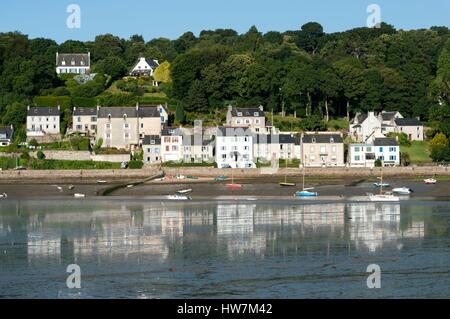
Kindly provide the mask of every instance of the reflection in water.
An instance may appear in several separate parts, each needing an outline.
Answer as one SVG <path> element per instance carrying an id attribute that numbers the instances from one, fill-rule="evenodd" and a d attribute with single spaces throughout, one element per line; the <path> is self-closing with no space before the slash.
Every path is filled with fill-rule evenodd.
<path id="1" fill-rule="evenodd" d="M 36 259 L 43 258 L 59 260 L 63 257 L 76 260 L 84 256 L 93 256 L 106 257 L 121 256 L 126 260 L 130 255 L 139 254 L 150 255 L 161 261 L 167 259 L 171 252 L 175 254 L 186 240 L 186 247 L 202 239 L 216 242 L 217 249 L 224 249 L 229 258 L 248 254 L 262 256 L 266 254 L 269 247 L 277 247 L 276 243 L 287 238 L 298 245 L 307 240 L 321 239 L 325 238 L 327 242 L 350 240 L 356 250 L 367 250 L 375 252 L 387 244 L 394 244 L 399 249 L 403 248 L 399 240 L 406 238 L 422 238 L 425 234 L 424 221 L 414 221 L 401 228 L 402 213 L 400 204 L 365 203 L 311 204 L 304 205 L 211 203 L 187 203 L 183 204 L 169 203 L 117 203 L 91 202 L 80 207 L 73 203 L 61 209 L 48 207 L 38 202 L 17 203 L 4 212 L 17 211 L 26 221 L 26 226 L 18 222 L 15 214 L 1 214 L 0 219 L 0 234 L 3 243 L 10 233 L 18 231 L 13 227 L 18 226 L 26 236 L 26 255 L 30 263 Z"/>
<path id="2" fill-rule="evenodd" d="M 250 203 L 232 202 L 202 202 L 168 203 L 142 201 L 94 200 L 34 201 L 0 201 L 0 297 L 34 297 L 55 298 L 74 295 L 65 286 L 66 266 L 73 263 L 81 265 L 83 274 L 83 288 L 76 297 L 148 297 L 152 298 L 229 297 L 255 298 L 348 297 L 387 297 L 448 296 L 448 248 L 450 244 L 450 202 L 354 203 L 311 203 L 254 201 Z M 382 290 L 365 290 L 366 277 L 364 272 L 370 263 L 380 263 L 386 271 Z"/>

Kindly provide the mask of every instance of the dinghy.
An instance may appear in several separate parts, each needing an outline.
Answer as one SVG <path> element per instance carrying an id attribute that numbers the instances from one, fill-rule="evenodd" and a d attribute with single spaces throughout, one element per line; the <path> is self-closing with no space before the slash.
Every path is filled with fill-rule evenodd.
<path id="1" fill-rule="evenodd" d="M 191 200 L 191 197 L 189 196 L 178 194 L 174 194 L 176 195 L 171 195 L 167 196 L 167 199 L 170 200 L 187 201 Z"/>
<path id="2" fill-rule="evenodd" d="M 425 184 L 429 185 L 433 185 L 437 183 L 437 180 L 433 178 L 428 178 L 430 179 L 426 179 L 424 180 Z"/>
<path id="3" fill-rule="evenodd" d="M 409 188 L 405 187 L 401 187 L 399 188 L 395 188 L 391 191 L 395 194 L 404 195 L 408 195 L 414 192 L 413 191 L 413 190 Z"/>

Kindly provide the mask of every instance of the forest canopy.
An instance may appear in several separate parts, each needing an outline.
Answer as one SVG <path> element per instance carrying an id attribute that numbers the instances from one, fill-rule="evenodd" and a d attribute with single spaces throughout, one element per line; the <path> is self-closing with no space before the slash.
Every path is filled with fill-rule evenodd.
<path id="1" fill-rule="evenodd" d="M 175 40 L 159 38 L 146 42 L 140 34 L 124 39 L 108 34 L 97 36 L 94 41 L 83 42 L 70 40 L 60 44 L 50 39 L 29 39 L 26 35 L 16 32 L 0 33 L 0 118 L 2 123 L 19 125 L 25 121 L 26 105 L 32 104 L 36 96 L 72 96 L 72 101 L 92 98 L 102 101 L 111 98 L 110 86 L 127 74 L 140 55 L 165 64 L 156 75 L 163 82 L 161 88 L 176 108 L 189 112 L 208 113 L 226 110 L 227 105 L 248 106 L 263 105 L 267 111 L 294 113 L 301 117 L 316 115 L 326 119 L 351 115 L 357 112 L 398 110 L 405 116 L 412 116 L 440 123 L 439 130 L 449 135 L 450 105 L 450 33 L 448 27 L 434 27 L 427 29 L 404 31 L 384 23 L 378 28 L 359 28 L 337 33 L 326 33 L 318 22 L 309 22 L 294 31 L 262 33 L 254 26 L 242 35 L 231 29 L 203 30 L 198 36 L 188 31 Z M 78 53 L 90 51 L 92 57 L 93 71 L 102 75 L 94 82 L 81 85 L 70 79 L 58 77 L 55 72 L 55 53 Z M 130 92 L 120 97 L 131 101 L 134 95 L 143 95 L 134 82 L 120 84 Z"/>

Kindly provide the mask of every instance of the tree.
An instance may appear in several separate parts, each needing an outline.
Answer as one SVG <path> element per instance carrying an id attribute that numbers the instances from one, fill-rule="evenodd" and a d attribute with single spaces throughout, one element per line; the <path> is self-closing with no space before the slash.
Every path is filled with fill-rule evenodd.
<path id="1" fill-rule="evenodd" d="M 319 48 L 321 39 L 324 35 L 323 28 L 319 23 L 315 22 L 310 22 L 305 24 L 301 28 L 301 30 L 298 34 L 297 41 L 297 45 L 302 48 L 310 54 L 315 55 Z"/>
<path id="2" fill-rule="evenodd" d="M 439 133 L 435 135 L 435 137 L 431 140 L 430 145 L 431 150 L 433 147 L 440 146 L 448 147 L 449 145 L 449 141 L 447 137 L 442 133 Z"/>
<path id="3" fill-rule="evenodd" d="M 162 83 L 171 83 L 172 81 L 171 76 L 171 72 L 170 70 L 171 66 L 169 62 L 165 61 L 158 66 L 154 72 L 153 77 L 155 81 Z"/>
<path id="4" fill-rule="evenodd" d="M 106 74 L 112 77 L 113 81 L 119 79 L 125 75 L 127 71 L 127 68 L 125 64 L 122 59 L 114 56 L 109 56 L 104 59 L 98 62 L 94 68 L 95 72 L 102 74 Z"/>
<path id="5" fill-rule="evenodd" d="M 185 123 L 186 119 L 186 118 L 183 106 L 180 104 L 178 104 L 176 110 L 175 118 L 178 123 L 183 124 Z"/>
<path id="6" fill-rule="evenodd" d="M 203 112 L 203 113 L 207 112 L 209 106 L 205 87 L 201 81 L 195 80 L 189 90 L 186 100 L 186 110 L 193 112 Z"/>
<path id="7" fill-rule="evenodd" d="M 111 34 L 106 34 L 104 35 L 100 35 L 95 38 L 94 45 L 92 49 L 93 53 L 92 56 L 92 60 L 95 62 L 102 60 L 108 57 L 116 57 L 120 56 L 123 52 L 122 42 L 121 42 L 120 38 L 116 37 Z"/>

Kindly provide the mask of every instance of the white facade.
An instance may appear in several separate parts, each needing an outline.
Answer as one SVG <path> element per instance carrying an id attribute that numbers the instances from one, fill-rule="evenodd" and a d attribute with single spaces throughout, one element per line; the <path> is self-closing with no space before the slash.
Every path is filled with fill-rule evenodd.
<path id="1" fill-rule="evenodd" d="M 367 144 L 353 144 L 349 145 L 348 164 L 351 167 L 368 167 L 372 168 L 375 167 L 375 161 L 378 159 L 383 162 L 385 166 L 400 166 L 400 147 L 395 139 L 391 138 L 376 138 L 373 143 Z"/>
<path id="2" fill-rule="evenodd" d="M 164 128 L 161 138 L 161 154 L 163 162 L 171 162 L 169 161 L 175 162 L 182 161 L 183 157 L 182 156 L 182 151 L 183 137 L 180 130 L 175 128 Z"/>
<path id="3" fill-rule="evenodd" d="M 255 168 L 256 166 L 254 162 L 253 151 L 253 137 L 249 129 L 241 128 L 219 127 L 217 131 L 216 144 L 216 162 L 219 168 Z"/>
<path id="4" fill-rule="evenodd" d="M 56 74 L 86 74 L 90 72 L 90 53 L 84 54 L 64 54 L 56 53 Z"/>
<path id="5" fill-rule="evenodd" d="M 355 118 L 350 125 L 350 136 L 355 140 L 359 142 L 363 142 L 370 141 L 375 136 L 379 136 L 382 132 L 382 123 L 379 118 L 380 117 L 375 116 L 375 112 L 369 112 L 368 115 L 357 114 Z"/>
<path id="6" fill-rule="evenodd" d="M 60 133 L 60 107 L 38 107 L 30 108 L 28 105 L 27 120 L 27 137 L 41 137 L 47 135 L 55 135 Z"/>

